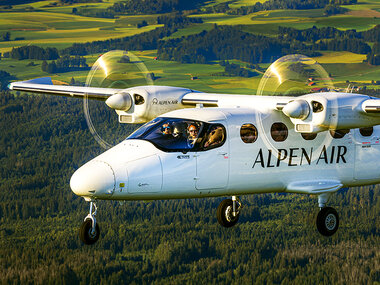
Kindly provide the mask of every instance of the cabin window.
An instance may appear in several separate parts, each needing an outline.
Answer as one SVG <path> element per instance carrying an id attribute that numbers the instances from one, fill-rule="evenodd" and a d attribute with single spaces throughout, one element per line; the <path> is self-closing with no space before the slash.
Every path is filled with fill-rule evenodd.
<path id="1" fill-rule="evenodd" d="M 159 117 L 144 125 L 133 133 L 126 139 L 139 139 L 148 141 L 155 145 L 158 148 L 164 151 L 171 152 L 180 151 L 184 152 L 191 151 L 203 151 L 218 147 L 224 144 L 226 140 L 226 128 L 221 124 L 212 124 L 194 120 L 178 118 L 165 118 Z"/>
<path id="2" fill-rule="evenodd" d="M 303 139 L 308 140 L 313 140 L 317 137 L 317 133 L 301 133 L 301 137 L 302 135 Z"/>
<path id="3" fill-rule="evenodd" d="M 271 128 L 271 136 L 273 140 L 277 142 L 281 142 L 286 140 L 288 136 L 288 129 L 286 125 L 284 123 L 280 122 L 277 122 L 273 124 Z"/>
<path id="4" fill-rule="evenodd" d="M 367 137 L 371 136 L 373 133 L 373 127 L 369 127 L 365 128 L 360 128 L 359 131 L 362 136 Z"/>
<path id="5" fill-rule="evenodd" d="M 349 133 L 350 130 L 348 129 L 343 129 L 339 130 L 330 130 L 330 133 L 333 138 L 338 139 L 342 138 L 348 133 Z"/>
<path id="6" fill-rule="evenodd" d="M 257 140 L 258 134 L 256 127 L 252 124 L 248 123 L 241 125 L 240 134 L 241 138 L 244 143 L 253 143 Z"/>

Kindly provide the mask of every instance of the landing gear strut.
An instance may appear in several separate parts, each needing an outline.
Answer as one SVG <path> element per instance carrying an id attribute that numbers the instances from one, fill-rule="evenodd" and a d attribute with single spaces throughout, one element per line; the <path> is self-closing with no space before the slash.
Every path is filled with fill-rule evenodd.
<path id="1" fill-rule="evenodd" d="M 339 224 L 339 217 L 336 210 L 333 208 L 329 207 L 325 207 L 325 205 L 328 200 L 330 196 L 330 194 L 321 194 L 323 195 L 319 195 L 319 203 L 320 211 L 318 214 L 316 223 L 318 231 L 323 235 L 326 236 L 331 236 L 338 230 Z"/>
<path id="2" fill-rule="evenodd" d="M 232 199 L 226 199 L 222 201 L 219 205 L 217 209 L 217 217 L 219 224 L 223 226 L 224 227 L 231 227 L 235 225 L 238 221 L 240 213 L 240 208 L 241 210 L 242 206 L 240 199 L 236 196 L 232 196 Z"/>
<path id="3" fill-rule="evenodd" d="M 80 237 L 81 241 L 85 244 L 90 245 L 94 244 L 99 238 L 100 232 L 98 224 L 96 223 L 96 219 L 95 217 L 97 210 L 96 204 L 95 203 L 91 201 L 90 204 L 90 208 L 89 213 L 85 218 L 80 228 Z"/>

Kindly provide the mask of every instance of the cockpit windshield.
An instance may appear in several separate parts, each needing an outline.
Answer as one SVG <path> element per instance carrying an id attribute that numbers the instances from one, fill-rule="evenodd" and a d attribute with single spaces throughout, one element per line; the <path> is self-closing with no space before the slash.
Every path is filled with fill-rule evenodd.
<path id="1" fill-rule="evenodd" d="M 224 126 L 218 123 L 214 124 L 193 120 L 178 118 L 167 118 L 159 117 L 147 123 L 130 135 L 127 139 L 140 139 L 149 141 L 155 145 L 158 148 L 165 151 L 195 151 L 206 150 L 218 147 L 224 144 L 226 137 L 226 131 Z"/>

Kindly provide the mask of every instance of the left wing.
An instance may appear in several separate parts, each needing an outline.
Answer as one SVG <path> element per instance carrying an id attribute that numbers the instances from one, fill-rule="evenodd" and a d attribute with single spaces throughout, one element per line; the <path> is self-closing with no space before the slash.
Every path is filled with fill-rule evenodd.
<path id="1" fill-rule="evenodd" d="M 17 91 L 23 91 L 28 92 L 48 94 L 61 96 L 81 98 L 87 97 L 88 99 L 92 99 L 96 100 L 105 101 L 111 96 L 121 91 L 122 89 L 103 88 L 89 87 L 72 86 L 60 85 L 54 85 L 50 77 L 46 77 L 42 78 L 39 78 L 26 81 L 14 82 L 9 84 L 9 89 Z"/>

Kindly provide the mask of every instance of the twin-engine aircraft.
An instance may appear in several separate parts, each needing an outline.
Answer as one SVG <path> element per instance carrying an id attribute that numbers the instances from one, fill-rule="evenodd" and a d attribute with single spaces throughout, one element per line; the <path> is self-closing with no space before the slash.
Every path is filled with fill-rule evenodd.
<path id="1" fill-rule="evenodd" d="M 122 89 L 86 86 L 85 87 L 54 85 L 49 77 L 26 81 L 10 83 L 9 89 L 14 90 L 99 100 L 103 101 L 118 114 L 120 123 L 146 123 L 120 143 L 80 167 L 71 177 L 70 186 L 73 192 L 90 203 L 89 213 L 85 218 L 80 230 L 80 238 L 86 244 L 94 244 L 100 236 L 99 226 L 95 218 L 97 208 L 95 204 L 96 200 L 152 200 L 229 196 L 233 198 L 223 200 L 217 208 L 217 220 L 224 227 L 233 227 L 238 221 L 242 206 L 239 195 L 280 192 L 317 195 L 320 209 L 316 222 L 318 231 L 325 236 L 331 236 L 338 230 L 339 218 L 335 209 L 327 206 L 330 196 L 342 188 L 380 183 L 380 172 L 376 158 L 380 155 L 380 99 L 358 94 L 331 91 L 315 93 L 307 93 L 300 96 L 264 96 L 204 93 L 180 87 L 156 86 L 149 85 Z M 311 86 L 310 82 L 318 80 L 311 77 L 317 63 L 305 57 L 294 56 L 274 62 L 264 75 L 262 81 L 268 86 L 275 87 L 277 94 L 281 95 L 285 80 L 288 85 L 300 65 L 308 66 L 302 74 L 307 76 L 306 82 L 298 81 L 298 85 Z M 281 72 L 286 61 L 288 73 Z M 287 86 L 286 90 L 295 90 Z M 105 69 L 106 63 L 100 66 Z"/>

